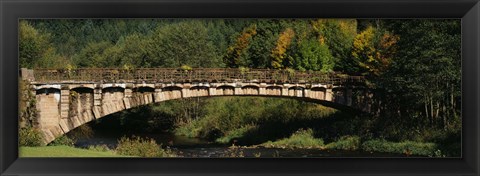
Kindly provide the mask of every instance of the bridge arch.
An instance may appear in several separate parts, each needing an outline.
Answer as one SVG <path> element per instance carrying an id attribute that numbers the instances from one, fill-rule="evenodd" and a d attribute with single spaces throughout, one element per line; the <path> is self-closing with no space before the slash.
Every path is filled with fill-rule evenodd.
<path id="1" fill-rule="evenodd" d="M 56 89 L 60 90 L 61 89 L 61 85 L 57 84 L 44 84 L 42 85 L 38 85 L 34 86 L 35 91 L 36 90 L 45 89 Z"/>
<path id="2" fill-rule="evenodd" d="M 241 94 L 246 95 L 259 95 L 260 93 L 259 89 L 260 90 L 259 86 L 251 85 L 241 86 L 241 92 L 242 90 Z"/>
<path id="3" fill-rule="evenodd" d="M 45 94 L 47 95 L 56 93 L 60 93 L 60 89 L 52 87 L 46 87 L 44 88 L 37 89 L 35 90 L 36 94 L 36 95 Z"/>
<path id="4" fill-rule="evenodd" d="M 134 88 L 150 88 L 155 89 L 155 85 L 153 84 L 137 84 L 132 87 Z"/>
<path id="5" fill-rule="evenodd" d="M 190 86 L 188 94 L 190 94 L 184 97 L 202 96 L 208 96 L 209 94 L 209 87 L 202 85 L 199 85 L 191 87 Z"/>
<path id="6" fill-rule="evenodd" d="M 230 85 L 222 85 L 217 87 L 216 86 L 216 91 L 214 95 L 216 96 L 221 95 L 234 95 L 235 87 Z"/>
<path id="7" fill-rule="evenodd" d="M 264 89 L 266 89 L 266 93 L 267 95 L 276 96 L 280 96 L 282 95 L 282 91 L 283 87 L 278 85 L 271 85 L 273 86 L 268 86 Z"/>
<path id="8" fill-rule="evenodd" d="M 138 86 L 140 87 L 136 87 L 132 89 L 132 92 L 145 93 L 151 93 L 155 92 L 155 88 L 154 87 L 146 86 Z"/>
<path id="9" fill-rule="evenodd" d="M 309 96 L 310 97 L 318 99 L 325 99 L 327 88 L 325 87 L 314 87 L 310 89 Z"/>
<path id="10" fill-rule="evenodd" d="M 291 86 L 287 89 L 288 91 L 288 96 L 303 97 L 304 95 L 304 90 L 305 88 L 301 86 Z"/>
<path id="11" fill-rule="evenodd" d="M 95 85 L 93 84 L 72 84 L 74 85 L 70 85 L 69 84 L 68 89 L 72 90 L 73 89 L 80 88 L 84 88 L 93 89 L 91 90 L 95 89 Z"/>

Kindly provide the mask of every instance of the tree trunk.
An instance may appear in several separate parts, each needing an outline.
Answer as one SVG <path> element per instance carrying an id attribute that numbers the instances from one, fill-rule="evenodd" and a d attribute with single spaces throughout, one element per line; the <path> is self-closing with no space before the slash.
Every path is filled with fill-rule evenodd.
<path id="1" fill-rule="evenodd" d="M 429 100 L 430 98 L 430 113 L 432 124 L 430 125 L 434 126 L 435 121 L 435 117 L 433 103 L 433 99 L 430 95 Z"/>
<path id="2" fill-rule="evenodd" d="M 427 100 L 424 102 L 425 108 L 425 115 L 427 119 L 427 122 L 431 124 L 431 120 L 429 116 L 428 109 L 428 101 L 426 97 L 425 99 Z"/>
<path id="3" fill-rule="evenodd" d="M 446 107 L 444 102 L 442 108 L 443 113 L 442 118 L 443 116 L 443 127 L 445 131 L 447 128 L 447 114 L 445 113 L 446 111 Z"/>

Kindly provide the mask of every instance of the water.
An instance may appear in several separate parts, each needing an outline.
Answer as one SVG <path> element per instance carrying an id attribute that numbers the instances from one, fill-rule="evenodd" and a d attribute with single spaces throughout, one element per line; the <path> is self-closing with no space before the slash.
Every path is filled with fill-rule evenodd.
<path id="1" fill-rule="evenodd" d="M 159 133 L 157 134 L 134 134 L 137 136 L 153 138 L 164 147 L 168 147 L 178 155 L 178 157 L 260 157 L 264 158 L 273 157 L 292 157 L 296 158 L 305 157 L 405 157 L 405 155 L 400 154 L 371 152 L 361 151 L 333 150 L 305 149 L 292 149 L 270 148 L 233 147 L 228 145 L 219 144 L 207 141 L 207 140 L 196 138 L 189 138 L 184 136 L 180 136 L 169 133 Z M 91 145 L 106 145 L 111 149 L 115 148 L 117 144 L 117 140 L 121 138 L 125 134 L 112 133 L 96 131 L 94 136 L 88 139 L 84 138 L 82 139 L 78 139 L 75 145 L 78 147 L 85 148 Z"/>

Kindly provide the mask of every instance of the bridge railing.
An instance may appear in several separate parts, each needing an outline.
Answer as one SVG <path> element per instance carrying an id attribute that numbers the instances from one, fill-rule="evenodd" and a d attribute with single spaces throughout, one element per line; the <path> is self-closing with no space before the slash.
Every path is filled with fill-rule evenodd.
<path id="1" fill-rule="evenodd" d="M 335 73 L 327 73 L 316 71 L 312 71 L 306 72 L 281 70 L 263 69 L 248 69 L 226 68 L 198 68 L 187 70 L 172 68 L 149 68 L 127 69 L 105 68 L 82 68 L 80 69 L 34 69 L 34 78 L 36 82 L 55 82 L 68 81 L 107 82 L 130 81 L 163 82 L 200 82 L 204 81 L 213 82 L 225 82 L 241 81 L 264 82 L 300 83 L 323 83 L 330 84 L 353 83 L 364 83 L 364 76 L 352 76 Z"/>

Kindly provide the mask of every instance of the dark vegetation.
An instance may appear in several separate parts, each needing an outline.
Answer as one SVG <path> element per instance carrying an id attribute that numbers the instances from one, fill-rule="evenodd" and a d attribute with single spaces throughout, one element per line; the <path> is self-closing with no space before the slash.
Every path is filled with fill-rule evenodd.
<path id="1" fill-rule="evenodd" d="M 123 137 L 119 139 L 118 144 L 115 150 L 117 154 L 122 155 L 130 156 L 149 157 L 167 157 L 174 156 L 169 149 L 162 149 L 160 145 L 156 143 L 156 141 L 152 139 L 132 136 L 133 137 L 127 138 L 129 137 Z"/>
<path id="2" fill-rule="evenodd" d="M 116 114 L 119 127 L 129 131 L 173 131 L 186 136 L 207 138 L 220 143 L 236 142 L 245 145 L 258 144 L 288 138 L 300 129 L 311 129 L 314 138 L 322 138 L 327 146 L 338 148 L 409 152 L 418 148 L 438 149 L 437 155 L 460 156 L 461 122 L 461 57 L 460 50 L 461 26 L 460 20 L 413 19 L 409 20 L 301 19 L 193 19 L 93 20 L 20 20 L 20 67 L 71 69 L 85 67 L 113 67 L 131 69 L 146 67 L 214 67 L 292 69 L 303 71 L 316 70 L 366 76 L 369 88 L 374 89 L 371 115 L 334 109 L 289 99 L 253 98 L 233 98 L 191 99 L 172 101 L 141 107 Z M 21 128 L 35 128 L 31 95 L 21 94 L 21 116 Z M 113 128 L 113 123 L 97 124 Z M 425 143 L 425 146 L 413 144 L 408 141 Z M 329 144 L 336 141 L 344 141 L 344 143 Z"/>

